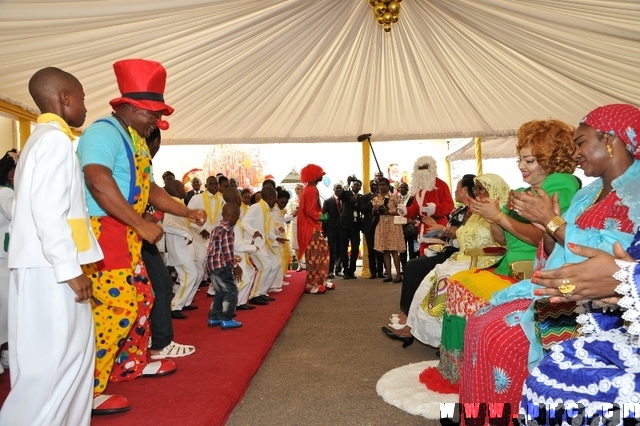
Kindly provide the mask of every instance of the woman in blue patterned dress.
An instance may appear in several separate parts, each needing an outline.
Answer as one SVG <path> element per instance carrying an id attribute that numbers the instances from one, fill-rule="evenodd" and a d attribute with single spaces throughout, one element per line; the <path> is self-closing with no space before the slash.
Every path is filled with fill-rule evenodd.
<path id="1" fill-rule="evenodd" d="M 580 305 L 579 325 L 581 337 L 565 341 L 555 346 L 531 372 L 525 382 L 520 412 L 524 415 L 529 403 L 539 404 L 576 403 L 585 406 L 587 416 L 591 417 L 596 414 L 611 416 L 605 404 L 640 403 L 640 358 L 638 337 L 640 333 L 640 268 L 637 262 L 640 257 L 640 230 L 636 233 L 626 255 L 618 243 L 614 248 L 615 256 L 603 251 L 580 246 L 573 243 L 568 244 L 571 252 L 589 259 L 577 264 L 567 264 L 557 269 L 537 272 L 531 281 L 546 287 L 534 290 L 536 296 L 551 297 L 551 303 L 565 300 L 586 301 Z M 610 105 L 597 110 L 596 117 L 592 117 L 586 130 L 613 139 L 612 145 L 627 149 L 635 159 L 631 167 L 639 165 L 640 154 L 637 133 L 640 128 L 640 110 L 629 105 Z M 630 215 L 637 226 L 640 210 L 636 178 L 629 204 Z M 588 133 L 584 143 L 590 142 Z"/>

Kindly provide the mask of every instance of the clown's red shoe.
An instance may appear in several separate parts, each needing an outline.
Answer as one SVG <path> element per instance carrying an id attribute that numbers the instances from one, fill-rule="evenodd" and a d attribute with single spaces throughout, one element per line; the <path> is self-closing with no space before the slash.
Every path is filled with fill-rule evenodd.
<path id="1" fill-rule="evenodd" d="M 103 415 L 121 413 L 131 409 L 131 405 L 126 397 L 119 395 L 99 395 L 93 399 L 92 415 Z"/>

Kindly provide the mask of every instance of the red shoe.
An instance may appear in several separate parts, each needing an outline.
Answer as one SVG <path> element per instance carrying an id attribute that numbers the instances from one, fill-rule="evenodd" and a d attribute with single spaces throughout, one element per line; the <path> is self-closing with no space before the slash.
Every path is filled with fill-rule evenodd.
<path id="1" fill-rule="evenodd" d="M 173 373 L 178 369 L 174 361 L 170 359 L 162 359 L 164 360 L 154 361 L 149 363 L 144 367 L 142 377 L 160 377 L 168 375 Z"/>
<path id="2" fill-rule="evenodd" d="M 317 285 L 315 286 L 311 286 L 311 288 L 309 288 L 305 289 L 305 292 L 312 294 L 322 294 L 326 292 L 326 287 L 323 285 Z"/>
<path id="3" fill-rule="evenodd" d="M 336 287 L 334 283 L 330 281 L 326 281 L 324 285 L 325 286 L 327 290 L 334 290 Z"/>
<path id="4" fill-rule="evenodd" d="M 105 415 L 119 413 L 127 411 L 131 409 L 131 406 L 129 402 L 124 396 L 118 395 L 99 395 L 93 399 L 92 415 Z"/>

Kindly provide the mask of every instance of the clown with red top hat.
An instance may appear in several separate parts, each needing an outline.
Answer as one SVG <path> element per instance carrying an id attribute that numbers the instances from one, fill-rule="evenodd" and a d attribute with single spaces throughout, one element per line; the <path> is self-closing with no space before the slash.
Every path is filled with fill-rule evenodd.
<path id="1" fill-rule="evenodd" d="M 166 81 L 166 70 L 161 64 L 157 62 L 139 59 L 130 59 L 116 62 L 113 66 L 121 96 L 110 101 L 110 104 L 115 111 L 120 105 L 127 104 L 142 110 L 157 112 L 167 116 L 171 115 L 174 109 L 165 103 L 163 94 L 165 89 Z M 161 130 L 167 130 L 169 126 L 168 122 L 158 119 L 157 124 Z"/>
<path id="2" fill-rule="evenodd" d="M 104 261 L 85 266 L 84 272 L 92 281 L 92 308 L 96 331 L 96 354 L 93 414 L 107 414 L 125 411 L 131 408 L 127 399 L 119 395 L 106 395 L 104 392 L 109 382 L 130 380 L 142 376 L 163 376 L 176 371 L 176 365 L 170 358 L 149 362 L 148 346 L 149 338 L 149 317 L 154 301 L 154 294 L 141 255 L 142 240 L 155 244 L 164 232 L 159 225 L 143 217 L 148 204 L 160 210 L 187 218 L 198 225 L 206 220 L 205 210 L 191 210 L 173 199 L 154 182 L 149 151 L 145 141 L 157 128 L 169 128 L 161 116 L 173 114 L 173 108 L 164 102 L 167 71 L 160 63 L 142 59 L 128 59 L 116 62 L 113 66 L 121 96 L 109 102 L 114 110 L 111 116 L 99 119 L 85 130 L 78 145 L 78 154 L 87 185 L 86 200 L 93 231 L 104 254 Z"/>

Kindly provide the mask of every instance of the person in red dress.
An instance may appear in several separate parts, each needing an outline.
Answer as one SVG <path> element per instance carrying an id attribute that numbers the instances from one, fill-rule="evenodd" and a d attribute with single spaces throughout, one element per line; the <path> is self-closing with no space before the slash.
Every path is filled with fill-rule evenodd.
<path id="1" fill-rule="evenodd" d="M 305 292 L 313 294 L 323 294 L 327 289 L 327 282 L 329 262 L 329 257 L 328 245 L 322 232 L 321 219 L 322 210 L 319 199 L 319 192 L 316 185 L 322 180 L 325 173 L 321 167 L 314 164 L 310 164 L 301 169 L 301 181 L 306 184 L 301 196 L 298 213 L 298 228 L 297 232 L 298 244 L 300 252 L 305 254 L 307 269 Z M 332 282 L 328 288 L 334 288 Z"/>

